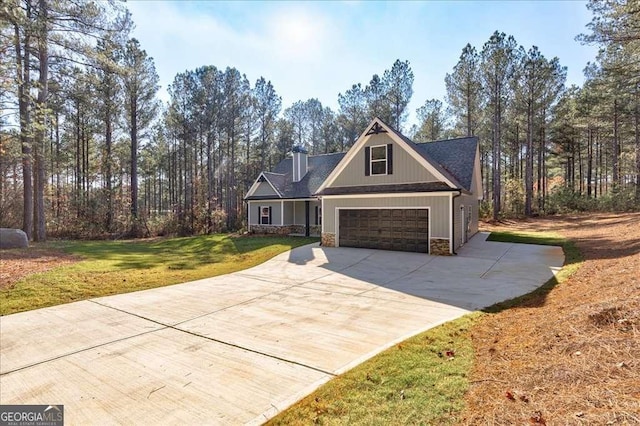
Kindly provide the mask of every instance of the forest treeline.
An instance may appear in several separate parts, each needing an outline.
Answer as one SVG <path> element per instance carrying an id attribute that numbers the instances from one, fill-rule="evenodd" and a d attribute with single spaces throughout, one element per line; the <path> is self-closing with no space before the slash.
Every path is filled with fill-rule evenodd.
<path id="1" fill-rule="evenodd" d="M 339 108 L 335 111 L 314 98 L 284 106 L 273 84 L 262 76 L 253 83 L 238 69 L 208 65 L 176 75 L 168 89 L 169 102 L 158 101 L 159 79 L 152 59 L 131 33 L 134 24 L 124 4 L 118 2 L 75 0 L 10 0 L 0 7 L 0 226 L 22 228 L 33 240 L 42 241 L 49 235 L 82 238 L 208 233 L 243 229 L 246 216 L 243 198 L 260 170 L 269 170 L 287 155 L 293 145 L 305 146 L 312 155 L 347 150 L 375 115 L 418 142 L 471 135 L 480 139 L 484 200 L 480 205 L 485 216 L 551 214 L 564 211 L 637 209 L 640 205 L 640 6 L 637 1 L 591 0 L 588 4 L 594 18 L 577 42 L 598 44 L 600 54 L 584 69 L 586 80 L 582 87 L 566 86 L 566 69 L 559 58 L 547 58 L 536 46 L 522 46 L 511 36 L 497 31 L 481 46 L 466 45 L 445 79 L 446 99 L 428 99 L 416 110 L 417 124 L 407 126 L 408 105 L 413 95 L 414 74 L 408 61 L 398 60 L 366 82 L 355 83 L 336 96 Z"/>

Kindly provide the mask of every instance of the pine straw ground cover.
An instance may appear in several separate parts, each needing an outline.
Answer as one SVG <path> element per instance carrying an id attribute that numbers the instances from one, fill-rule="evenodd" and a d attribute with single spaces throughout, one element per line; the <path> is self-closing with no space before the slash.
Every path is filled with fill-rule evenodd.
<path id="1" fill-rule="evenodd" d="M 68 265 L 81 261 L 79 257 L 50 248 L 44 245 L 39 246 L 33 245 L 27 249 L 0 250 L 0 290 L 6 289 L 28 275 L 47 271 L 60 266 Z"/>
<path id="2" fill-rule="evenodd" d="M 603 214 L 541 219 L 484 226 L 487 231 L 549 231 L 558 233 L 573 241 L 585 259 L 578 271 L 548 293 L 537 294 L 514 307 L 482 316 L 471 330 L 476 362 L 469 378 L 471 385 L 466 397 L 466 408 L 461 414 L 461 424 L 494 424 L 571 425 L 640 424 L 640 214 Z"/>

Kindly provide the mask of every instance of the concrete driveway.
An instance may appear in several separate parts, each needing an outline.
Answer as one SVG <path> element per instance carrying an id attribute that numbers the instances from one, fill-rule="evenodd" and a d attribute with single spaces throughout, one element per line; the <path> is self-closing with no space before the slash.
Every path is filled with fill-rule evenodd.
<path id="1" fill-rule="evenodd" d="M 168 287 L 96 299 L 0 317 L 0 404 L 64 404 L 67 424 L 254 424 L 263 422 L 325 382 L 403 339 L 469 312 L 534 290 L 560 269 L 564 259 L 561 248 L 484 241 L 487 235 L 478 234 L 453 257 L 437 257 L 420 254 L 341 248 L 323 248 L 313 245 L 294 249 L 256 267 L 236 273 Z"/>

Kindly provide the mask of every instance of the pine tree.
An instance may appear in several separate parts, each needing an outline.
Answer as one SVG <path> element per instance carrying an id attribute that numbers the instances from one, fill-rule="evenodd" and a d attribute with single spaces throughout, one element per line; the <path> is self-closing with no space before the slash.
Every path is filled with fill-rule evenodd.
<path id="1" fill-rule="evenodd" d="M 138 160 L 139 140 L 149 128 L 156 116 L 158 107 L 156 96 L 159 89 L 158 78 L 153 61 L 141 47 L 139 42 L 135 38 L 128 41 L 126 45 L 123 58 L 124 74 L 124 89 L 126 120 L 131 145 L 130 149 L 131 209 L 132 227 L 131 231 L 134 236 L 138 234 L 137 224 L 138 216 Z"/>
<path id="2" fill-rule="evenodd" d="M 446 75 L 445 80 L 447 95 L 447 101 L 450 106 L 457 121 L 456 127 L 461 135 L 472 136 L 476 134 L 479 123 L 481 112 L 482 87 L 480 79 L 480 71 L 479 67 L 480 59 L 475 47 L 468 44 L 463 48 L 459 61 L 455 66 L 452 73 Z"/>
<path id="3" fill-rule="evenodd" d="M 390 109 L 390 124 L 400 131 L 402 131 L 402 124 L 406 121 L 407 115 L 406 108 L 412 98 L 413 90 L 414 75 L 408 60 L 403 62 L 398 59 L 394 63 L 391 69 L 385 71 L 382 79 L 384 86 L 387 90 L 387 98 Z"/>
<path id="4" fill-rule="evenodd" d="M 496 31 L 484 45 L 481 54 L 481 76 L 489 110 L 491 115 L 492 167 L 492 178 L 493 216 L 494 220 L 498 220 L 501 209 L 502 147 L 503 139 L 503 123 L 505 110 L 510 96 L 508 81 L 513 77 L 515 62 L 515 52 L 517 47 L 514 37 Z"/>
<path id="5" fill-rule="evenodd" d="M 432 99 L 425 101 L 425 104 L 417 109 L 416 113 L 418 117 L 418 127 L 413 137 L 414 140 L 423 142 L 439 140 L 443 138 L 446 124 L 446 118 L 442 102 L 436 99 Z"/>

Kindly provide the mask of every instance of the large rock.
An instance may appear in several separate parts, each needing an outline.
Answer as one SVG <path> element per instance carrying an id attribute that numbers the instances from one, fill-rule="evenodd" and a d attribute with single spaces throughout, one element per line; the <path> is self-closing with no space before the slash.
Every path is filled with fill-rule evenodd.
<path id="1" fill-rule="evenodd" d="M 19 229 L 4 228 L 0 228 L 0 249 L 22 248 L 26 248 L 29 244 L 27 236 L 25 232 Z"/>

